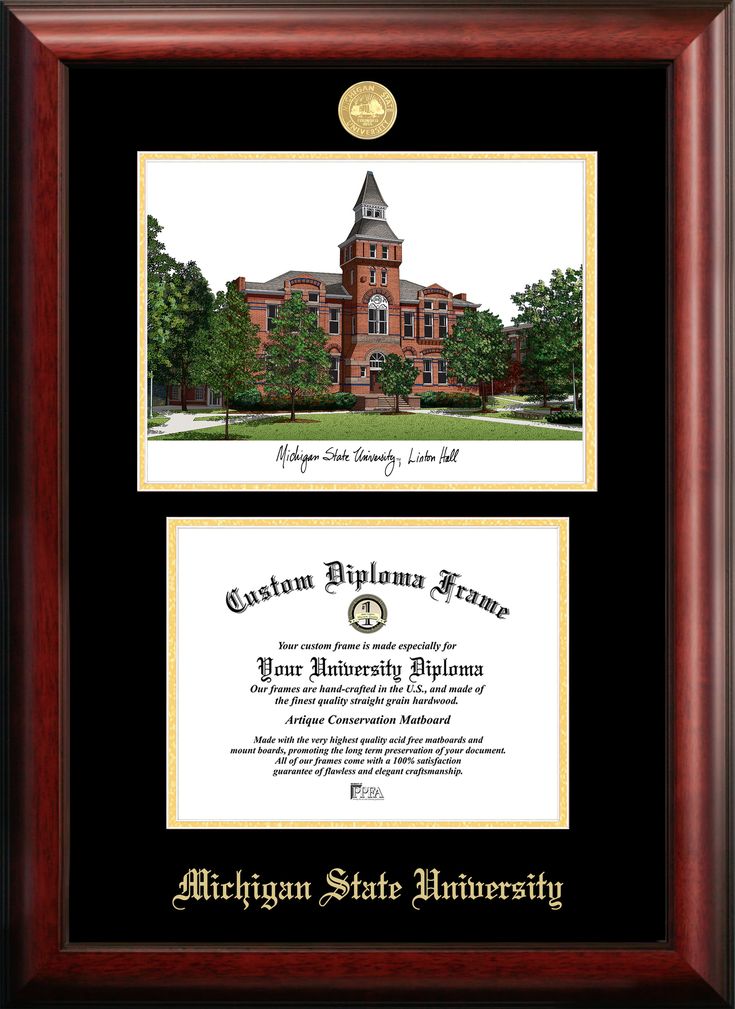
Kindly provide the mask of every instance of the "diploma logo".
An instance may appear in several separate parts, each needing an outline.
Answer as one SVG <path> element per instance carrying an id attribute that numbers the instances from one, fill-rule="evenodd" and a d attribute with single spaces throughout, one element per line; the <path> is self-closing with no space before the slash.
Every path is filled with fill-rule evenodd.
<path id="1" fill-rule="evenodd" d="M 360 783 L 350 783 L 350 800 L 383 800 L 384 797 L 380 788 L 376 786 L 364 786 Z"/>
<path id="2" fill-rule="evenodd" d="M 373 633 L 381 629 L 387 621 L 387 608 L 384 602 L 376 596 L 365 594 L 357 597 L 350 605 L 348 609 L 348 619 L 351 626 L 358 631 L 365 633 Z"/>

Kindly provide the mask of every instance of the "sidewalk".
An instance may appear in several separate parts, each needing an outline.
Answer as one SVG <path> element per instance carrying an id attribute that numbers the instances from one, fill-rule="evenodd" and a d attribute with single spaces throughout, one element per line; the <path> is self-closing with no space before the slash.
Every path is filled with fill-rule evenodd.
<path id="1" fill-rule="evenodd" d="M 194 418 L 199 415 L 196 411 L 176 411 L 164 419 L 165 426 L 161 428 L 155 428 L 149 429 L 149 433 L 168 434 L 197 430 L 224 424 L 224 414 L 212 421 L 195 421 Z M 232 424 L 234 418 L 231 414 L 230 420 Z M 248 416 L 240 419 L 252 419 Z"/>
<path id="2" fill-rule="evenodd" d="M 552 424 L 544 422 L 532 421 L 521 419 L 517 420 L 506 418 L 501 418 L 491 415 L 483 416 L 485 415 L 458 414 L 438 409 L 426 409 L 419 411 L 411 411 L 414 412 L 429 413 L 435 415 L 453 418 L 520 426 L 526 426 L 537 427 L 546 429 L 569 430 L 583 430 L 583 425 L 570 425 Z"/>
<path id="3" fill-rule="evenodd" d="M 454 413 L 439 409 L 402 409 L 401 414 L 428 414 L 455 419 L 461 419 L 507 425 L 526 426 L 570 431 L 583 430 L 582 426 L 553 424 L 519 419 L 499 418 L 493 415 L 462 414 Z M 225 421 L 224 414 L 219 415 L 216 419 L 204 421 L 195 421 L 196 411 L 174 412 L 165 421 L 165 426 L 149 429 L 149 434 L 172 434 L 182 432 L 187 432 L 224 425 Z M 269 417 L 288 416 L 283 412 L 271 413 L 257 412 L 259 413 L 230 415 L 230 425 Z M 309 414 L 337 414 L 344 413 L 355 414 L 355 411 L 300 411 Z"/>
<path id="4" fill-rule="evenodd" d="M 168 416 L 163 418 L 161 427 L 149 428 L 149 433 L 162 434 L 170 434 L 186 432 L 225 425 L 225 414 L 213 415 L 215 419 L 203 421 L 197 421 L 193 418 L 203 415 L 194 410 L 190 411 L 177 411 Z M 289 417 L 288 413 L 284 411 L 280 411 L 272 413 L 261 412 L 246 414 L 235 414 L 231 412 L 229 421 L 230 425 L 244 422 L 273 417 Z M 341 411 L 300 411 L 316 415 L 354 413 L 354 411 L 339 410 Z"/>

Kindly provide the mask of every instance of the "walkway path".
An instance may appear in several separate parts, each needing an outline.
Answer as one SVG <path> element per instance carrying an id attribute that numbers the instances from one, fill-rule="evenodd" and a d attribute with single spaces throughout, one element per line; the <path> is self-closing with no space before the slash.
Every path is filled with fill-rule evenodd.
<path id="1" fill-rule="evenodd" d="M 224 426 L 225 420 L 225 414 L 212 415 L 215 419 L 203 421 L 198 421 L 194 418 L 202 415 L 193 410 L 184 412 L 178 410 L 163 418 L 161 427 L 149 429 L 153 434 L 169 434 L 192 431 L 217 426 Z M 230 414 L 230 425 L 238 423 L 272 417 L 289 417 L 287 412 L 281 411 L 273 413 L 260 412 L 251 414 Z M 333 411 L 307 411 L 311 415 L 328 415 L 353 413 L 354 411 L 345 410 Z"/>
<path id="2" fill-rule="evenodd" d="M 563 425 L 520 419 L 499 418 L 493 415 L 469 414 L 454 413 L 439 409 L 403 409 L 401 413 L 429 414 L 443 417 L 509 425 L 539 427 L 539 428 L 571 431 L 582 430 L 574 425 Z M 192 431 L 224 425 L 224 415 L 215 416 L 214 420 L 196 421 L 195 416 L 201 416 L 194 411 L 175 411 L 165 419 L 165 426 L 149 429 L 149 433 L 157 435 Z M 285 414 L 270 414 L 260 412 L 256 414 L 239 414 L 230 416 L 230 424 L 273 416 L 285 416 Z M 307 411 L 311 414 L 355 413 L 353 411 Z"/>
<path id="3" fill-rule="evenodd" d="M 156 434 L 169 434 L 193 431 L 224 424 L 224 415 L 218 416 L 214 419 L 210 421 L 195 421 L 195 417 L 201 415 L 193 411 L 177 411 L 170 414 L 165 420 L 165 428 L 155 428 L 151 430 Z M 230 420 L 231 424 L 235 419 L 231 414 Z M 244 419 L 250 419 L 249 416 Z"/>
<path id="4" fill-rule="evenodd" d="M 581 426 L 573 425 L 566 425 L 546 423 L 545 421 L 532 421 L 521 419 L 500 418 L 492 415 L 470 414 L 460 414 L 438 409 L 433 410 L 429 409 L 420 411 L 421 412 L 440 416 L 502 424 L 538 427 L 546 429 L 581 430 Z"/>

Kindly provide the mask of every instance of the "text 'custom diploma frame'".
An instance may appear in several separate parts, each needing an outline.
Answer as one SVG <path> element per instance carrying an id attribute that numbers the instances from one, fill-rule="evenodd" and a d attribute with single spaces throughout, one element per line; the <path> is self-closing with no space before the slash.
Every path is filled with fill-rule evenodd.
<path id="1" fill-rule="evenodd" d="M 168 827 L 502 827 L 563 828 L 568 826 L 567 700 L 568 519 L 244 519 L 168 518 Z"/>

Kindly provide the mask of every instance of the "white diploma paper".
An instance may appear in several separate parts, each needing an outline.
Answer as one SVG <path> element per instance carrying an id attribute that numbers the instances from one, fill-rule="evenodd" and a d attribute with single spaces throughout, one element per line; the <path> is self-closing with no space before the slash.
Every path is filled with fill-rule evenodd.
<path id="1" fill-rule="evenodd" d="M 169 582 L 168 827 L 566 827 L 568 823 L 567 754 L 567 519 L 169 519 Z"/>

